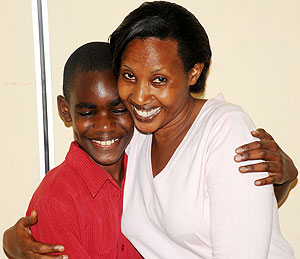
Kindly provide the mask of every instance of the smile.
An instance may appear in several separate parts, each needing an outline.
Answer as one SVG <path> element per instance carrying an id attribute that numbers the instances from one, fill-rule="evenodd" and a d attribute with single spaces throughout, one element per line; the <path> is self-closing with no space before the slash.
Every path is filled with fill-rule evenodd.
<path id="1" fill-rule="evenodd" d="M 154 108 L 156 109 L 146 110 L 148 111 L 144 110 L 141 110 L 137 109 L 134 105 L 133 107 L 135 111 L 139 116 L 143 118 L 148 119 L 156 115 L 160 112 L 161 108 L 162 107 Z"/>
<path id="2" fill-rule="evenodd" d="M 118 138 L 115 139 L 103 141 L 99 140 L 92 140 L 92 142 L 93 142 L 100 145 L 104 147 L 109 147 L 119 140 Z"/>

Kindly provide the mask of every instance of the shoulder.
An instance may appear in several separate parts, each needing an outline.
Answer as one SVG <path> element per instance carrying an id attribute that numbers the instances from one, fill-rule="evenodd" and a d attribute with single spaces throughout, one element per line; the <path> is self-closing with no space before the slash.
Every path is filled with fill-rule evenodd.
<path id="1" fill-rule="evenodd" d="M 206 101 L 196 120 L 197 120 L 196 126 L 194 131 L 196 136 L 205 140 L 210 145 L 214 143 L 219 145 L 219 144 L 227 142 L 233 142 L 232 144 L 237 146 L 248 142 L 254 141 L 254 139 L 251 135 L 250 131 L 255 130 L 254 124 L 249 116 L 240 106 L 230 103 L 218 98 L 214 98 Z"/>
<path id="2" fill-rule="evenodd" d="M 253 126 L 253 122 L 249 116 L 240 106 L 227 102 L 223 99 L 217 98 L 213 98 L 208 100 L 203 107 L 199 115 L 201 122 L 205 121 L 206 126 L 216 127 L 217 124 L 222 126 L 227 125 L 232 126 L 238 124 L 242 124 L 246 123 L 251 129 Z"/>
<path id="3" fill-rule="evenodd" d="M 74 169 L 65 161 L 63 163 L 49 171 L 44 178 L 34 193 L 32 199 L 36 205 L 43 200 L 50 200 L 65 201 L 69 199 L 76 198 L 79 194 L 81 184 L 82 186 L 82 181 Z"/>
<path id="4" fill-rule="evenodd" d="M 237 114 L 242 114 L 246 116 L 248 116 L 244 110 L 239 106 L 225 101 L 226 100 L 214 98 L 213 99 L 209 99 L 206 104 L 207 108 L 206 106 L 207 113 L 208 115 L 213 116 L 217 118 L 224 116 L 232 115 Z"/>

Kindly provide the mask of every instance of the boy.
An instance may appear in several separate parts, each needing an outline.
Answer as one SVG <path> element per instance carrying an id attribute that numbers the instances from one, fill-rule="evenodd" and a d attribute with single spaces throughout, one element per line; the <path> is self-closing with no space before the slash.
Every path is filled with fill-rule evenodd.
<path id="1" fill-rule="evenodd" d="M 129 113 L 118 96 L 116 79 L 112 69 L 112 57 L 107 43 L 93 42 L 84 45 L 77 49 L 69 58 L 64 68 L 63 89 L 64 96 L 57 96 L 59 114 L 66 125 L 72 125 L 75 141 L 71 143 L 70 149 L 64 162 L 49 172 L 34 193 L 28 209 L 27 214 L 28 216 L 34 208 L 39 212 L 39 223 L 31 228 L 34 238 L 42 242 L 63 243 L 65 247 L 65 253 L 71 258 L 131 258 L 141 258 L 134 248 L 121 232 L 120 224 L 122 209 L 122 192 L 127 160 L 125 149 L 133 136 L 133 123 Z"/>

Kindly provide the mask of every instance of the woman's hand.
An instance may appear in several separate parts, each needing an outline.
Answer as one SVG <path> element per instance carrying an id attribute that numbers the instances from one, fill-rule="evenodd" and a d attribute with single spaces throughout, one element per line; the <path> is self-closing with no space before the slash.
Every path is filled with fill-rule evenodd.
<path id="1" fill-rule="evenodd" d="M 23 258 L 42 259 L 50 259 L 57 258 L 64 259 L 69 258 L 65 255 L 44 255 L 50 253 L 60 253 L 64 251 L 64 247 L 60 245 L 51 245 L 41 243 L 34 240 L 31 234 L 30 227 L 35 224 L 36 224 L 38 219 L 36 211 L 32 211 L 31 215 L 28 217 L 24 217 L 18 220 L 16 224 L 7 230 L 5 232 L 3 238 L 3 247 L 6 254 L 9 258 L 19 259 Z"/>
<path id="2" fill-rule="evenodd" d="M 241 173 L 262 172 L 268 172 L 269 176 L 265 178 L 259 179 L 254 182 L 257 186 L 269 184 L 274 184 L 276 197 L 278 202 L 282 201 L 288 192 L 291 183 L 297 178 L 298 172 L 292 160 L 278 145 L 274 140 L 272 136 L 263 129 L 258 129 L 255 131 L 251 132 L 252 135 L 260 139 L 260 141 L 256 141 L 242 146 L 237 148 L 236 151 L 237 154 L 234 158 L 236 162 L 260 159 L 265 161 L 260 163 L 240 167 L 239 170 Z"/>

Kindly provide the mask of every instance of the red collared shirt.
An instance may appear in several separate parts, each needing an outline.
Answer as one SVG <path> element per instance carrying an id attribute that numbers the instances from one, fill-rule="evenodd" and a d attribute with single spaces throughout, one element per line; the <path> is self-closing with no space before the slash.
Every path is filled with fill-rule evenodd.
<path id="1" fill-rule="evenodd" d="M 109 259 L 117 258 L 122 259 L 140 259 L 141 257 L 130 243 L 121 232 L 122 195 L 124 184 L 124 178 L 121 189 L 110 175 L 90 158 L 83 150 L 79 148 L 77 143 L 73 142 L 64 162 L 49 172 L 45 177 L 35 192 L 32 198 L 27 211 L 27 216 L 35 208 L 38 212 L 38 224 L 32 227 L 32 234 L 36 240 L 47 243 L 62 244 L 65 246 L 65 252 L 71 259 L 76 258 L 85 259 L 90 258 L 94 259 L 98 258 Z M 124 165 L 127 166 L 127 157 L 125 157 Z"/>

